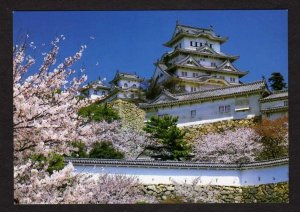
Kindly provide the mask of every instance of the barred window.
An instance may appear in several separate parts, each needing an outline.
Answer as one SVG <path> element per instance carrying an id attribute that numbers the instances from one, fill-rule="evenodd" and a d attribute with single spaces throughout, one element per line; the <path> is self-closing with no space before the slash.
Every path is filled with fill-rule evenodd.
<path id="1" fill-rule="evenodd" d="M 196 110 L 191 110 L 191 116 L 192 118 L 196 117 Z"/>
<path id="2" fill-rule="evenodd" d="M 225 111 L 226 113 L 230 112 L 230 105 L 226 105 L 225 107 Z"/>
<path id="3" fill-rule="evenodd" d="M 288 101 L 284 101 L 284 106 L 288 106 Z"/>
<path id="4" fill-rule="evenodd" d="M 223 113 L 224 111 L 224 106 L 219 106 L 219 113 Z"/>
<path id="5" fill-rule="evenodd" d="M 235 104 L 235 109 L 236 111 L 245 110 L 249 110 L 250 106 L 249 108 L 249 99 L 236 99 Z"/>

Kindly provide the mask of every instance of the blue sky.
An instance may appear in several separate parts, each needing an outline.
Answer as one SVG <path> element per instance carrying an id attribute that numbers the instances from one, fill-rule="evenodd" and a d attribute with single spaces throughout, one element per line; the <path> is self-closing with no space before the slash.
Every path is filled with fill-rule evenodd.
<path id="1" fill-rule="evenodd" d="M 164 53 L 171 50 L 162 45 L 171 38 L 177 19 L 181 24 L 207 28 L 212 25 L 216 33 L 222 36 L 228 36 L 229 40 L 220 48 L 224 53 L 241 56 L 234 64 L 239 70 L 249 70 L 249 74 L 240 80 L 244 82 L 260 80 L 263 74 L 267 79 L 273 72 L 278 71 L 282 73 L 287 83 L 288 80 L 288 45 L 287 10 L 195 10 L 191 11 L 183 10 L 179 11 L 63 11 L 59 12 L 51 11 L 31 12 L 19 11 L 13 13 L 13 40 L 15 44 L 25 33 L 30 33 L 29 42 L 34 41 L 36 48 L 31 54 L 39 60 L 41 53 L 46 51 L 51 41 L 57 36 L 63 34 L 66 38 L 61 44 L 58 62 L 67 56 L 71 55 L 77 51 L 81 45 L 88 45 L 82 58 L 73 68 L 78 69 L 83 66 L 88 76 L 88 81 L 95 80 L 100 76 L 107 78 L 107 82 L 113 78 L 117 69 L 126 72 L 136 73 L 145 78 L 150 78 L 154 71 L 154 62 Z M 43 42 L 47 46 L 42 46 Z"/>

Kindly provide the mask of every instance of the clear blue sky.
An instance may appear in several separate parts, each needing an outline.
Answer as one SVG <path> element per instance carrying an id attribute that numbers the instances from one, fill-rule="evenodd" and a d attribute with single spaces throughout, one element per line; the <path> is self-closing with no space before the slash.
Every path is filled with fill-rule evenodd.
<path id="1" fill-rule="evenodd" d="M 107 78 L 107 82 L 112 79 L 117 69 L 121 71 L 136 73 L 143 77 L 148 78 L 152 76 L 154 69 L 153 63 L 165 52 L 171 50 L 162 45 L 171 38 L 177 20 L 182 24 L 205 28 L 212 25 L 216 33 L 222 36 L 228 36 L 229 40 L 221 48 L 224 53 L 241 56 L 234 64 L 237 68 L 251 72 L 240 81 L 247 82 L 260 80 L 263 74 L 268 78 L 272 72 L 278 71 L 282 73 L 287 83 L 288 80 L 288 47 L 287 10 L 217 10 L 205 11 L 195 10 L 193 11 L 78 11 L 70 12 L 66 11 L 56 12 L 45 11 L 41 12 L 14 12 L 13 18 L 14 42 L 21 36 L 29 32 L 30 36 L 29 41 L 33 41 L 37 47 L 32 54 L 38 59 L 40 54 L 46 50 L 42 43 L 48 44 L 58 35 L 64 34 L 66 38 L 62 43 L 59 60 L 71 55 L 82 45 L 86 44 L 87 48 L 82 59 L 73 67 L 77 69 L 82 66 L 86 68 L 89 81 L 97 79 L 99 76 Z"/>

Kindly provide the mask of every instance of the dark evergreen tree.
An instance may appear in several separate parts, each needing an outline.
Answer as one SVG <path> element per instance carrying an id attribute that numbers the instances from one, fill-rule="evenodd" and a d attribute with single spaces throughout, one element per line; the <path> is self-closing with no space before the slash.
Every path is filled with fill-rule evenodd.
<path id="1" fill-rule="evenodd" d="M 80 116 L 88 118 L 89 121 L 93 120 L 98 122 L 101 121 L 113 122 L 112 121 L 120 119 L 120 118 L 117 112 L 110 106 L 107 103 L 103 104 L 95 102 L 88 106 L 81 108 L 80 109 L 78 113 Z"/>
<path id="2" fill-rule="evenodd" d="M 191 147 L 183 138 L 185 133 L 179 129 L 176 125 L 177 121 L 178 121 L 178 117 L 173 117 L 168 115 L 161 117 L 154 116 L 150 118 L 150 120 L 146 124 L 144 130 L 151 134 L 152 138 L 156 141 L 154 145 L 150 145 L 145 148 L 151 151 L 152 153 L 151 157 L 155 158 L 159 158 L 163 160 L 182 160 L 190 158 Z"/>
<path id="3" fill-rule="evenodd" d="M 110 159 L 122 159 L 124 158 L 124 154 L 115 149 L 114 148 L 111 142 L 97 142 L 93 144 L 93 147 L 89 154 L 89 157 L 92 158 Z"/>
<path id="4" fill-rule="evenodd" d="M 286 88 L 286 83 L 284 81 L 284 77 L 280 74 L 282 73 L 277 72 L 273 72 L 275 73 L 272 73 L 270 78 L 268 80 L 273 91 L 275 91 L 282 90 Z"/>
<path id="5" fill-rule="evenodd" d="M 151 80 L 151 82 L 150 86 L 146 92 L 146 98 L 150 100 L 154 99 L 155 98 L 160 94 L 162 89 L 161 88 L 158 84 L 157 82 L 158 82 L 159 77 L 155 77 L 157 78 Z"/>

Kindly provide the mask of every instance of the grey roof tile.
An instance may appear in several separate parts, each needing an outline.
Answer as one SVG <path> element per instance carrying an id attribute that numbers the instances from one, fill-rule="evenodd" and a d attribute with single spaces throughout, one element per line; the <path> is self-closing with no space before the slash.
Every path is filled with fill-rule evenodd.
<path id="1" fill-rule="evenodd" d="M 266 97 L 261 100 L 262 102 L 266 101 L 270 101 L 283 98 L 288 98 L 288 90 L 284 90 L 280 91 L 276 91 L 274 92 L 270 95 Z"/>
<path id="2" fill-rule="evenodd" d="M 152 102 L 154 103 L 144 103 L 139 105 L 143 108 L 145 108 L 157 105 L 166 104 L 175 104 L 180 102 L 189 101 L 200 100 L 210 98 L 215 98 L 229 95 L 240 94 L 254 91 L 265 90 L 266 86 L 265 81 L 256 81 L 258 82 L 254 82 L 240 85 L 228 86 L 226 87 L 207 90 L 202 91 L 192 92 L 181 94 L 172 94 L 172 96 L 177 100 L 171 100 L 167 99 L 164 101 L 159 101 L 158 103 Z"/>
<path id="3" fill-rule="evenodd" d="M 66 158 L 65 161 L 66 163 L 71 162 L 78 165 L 92 165 L 111 166 L 115 166 L 138 167 L 146 167 L 151 168 L 156 167 L 179 168 L 186 168 L 191 169 L 189 168 L 198 169 L 208 168 L 237 169 L 248 169 L 260 167 L 267 167 L 279 165 L 283 165 L 288 164 L 289 158 L 283 158 L 272 160 L 257 162 L 244 163 L 240 164 L 230 163 L 220 163 L 198 162 L 192 162 L 170 161 L 144 160 L 125 160 L 105 159 L 101 159 L 79 158 Z"/>

